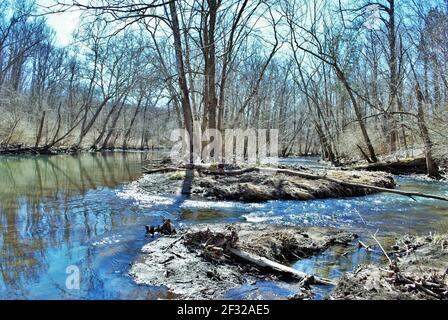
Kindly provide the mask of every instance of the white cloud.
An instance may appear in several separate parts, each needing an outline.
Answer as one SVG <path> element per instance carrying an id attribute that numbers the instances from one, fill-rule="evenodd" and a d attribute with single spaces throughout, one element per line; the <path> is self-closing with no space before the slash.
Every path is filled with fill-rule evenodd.
<path id="1" fill-rule="evenodd" d="M 72 34 L 75 30 L 79 22 L 80 17 L 81 13 L 78 11 L 71 11 L 67 12 L 54 13 L 46 15 L 47 20 L 49 25 L 55 30 L 56 34 L 57 44 L 60 46 L 65 46 L 71 43 L 73 39 Z M 54 4 L 55 0 L 37 0 L 36 3 L 39 6 L 38 9 L 39 12 L 49 12 L 48 7 Z"/>

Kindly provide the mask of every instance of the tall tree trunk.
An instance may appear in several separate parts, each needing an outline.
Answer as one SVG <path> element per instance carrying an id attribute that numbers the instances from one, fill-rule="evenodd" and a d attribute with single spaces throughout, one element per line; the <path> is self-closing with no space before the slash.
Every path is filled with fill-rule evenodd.
<path id="1" fill-rule="evenodd" d="M 344 74 L 336 64 L 335 66 L 336 72 L 339 79 L 340 79 L 348 93 L 354 110 L 356 115 L 357 121 L 362 133 L 364 141 L 367 147 L 370 158 L 373 162 L 378 162 L 378 159 L 375 153 L 374 149 L 367 131 L 361 110 L 358 104 L 355 96 Z"/>
<path id="2" fill-rule="evenodd" d="M 116 125 L 118 120 L 120 116 L 124 106 L 124 102 L 123 102 L 120 107 L 113 121 L 106 137 L 102 145 L 101 149 L 104 149 L 108 147 L 109 141 L 112 136 L 112 135 L 116 130 Z M 113 144 L 112 147 L 114 146 Z"/>
<path id="3" fill-rule="evenodd" d="M 38 130 L 36 138 L 35 147 L 36 149 L 39 145 L 41 140 L 43 128 L 45 120 L 46 112 L 47 111 L 43 111 Z"/>
<path id="4" fill-rule="evenodd" d="M 389 4 L 388 13 L 389 17 L 388 26 L 389 57 L 389 67 L 390 71 L 389 88 L 389 104 L 390 112 L 392 113 L 397 111 L 397 105 L 396 101 L 398 85 L 397 57 L 396 33 L 395 12 L 395 0 L 388 0 Z M 397 149 L 398 134 L 397 123 L 393 116 L 389 116 L 388 121 L 390 133 L 390 151 L 394 153 Z"/>
<path id="5" fill-rule="evenodd" d="M 146 131 L 147 114 L 148 104 L 149 103 L 146 103 L 144 108 L 143 113 L 142 129 L 141 134 L 140 149 L 143 150 L 144 148 L 144 139 Z"/>
<path id="6" fill-rule="evenodd" d="M 424 95 L 421 89 L 419 84 L 417 83 L 415 87 L 418 109 L 417 118 L 421 137 L 423 141 L 427 168 L 427 172 L 428 176 L 436 179 L 440 179 L 441 175 L 438 169 L 438 167 L 433 157 L 432 152 L 432 142 L 427 128 L 423 106 L 425 100 Z"/>
<path id="7" fill-rule="evenodd" d="M 91 147 L 91 149 L 95 150 L 98 149 L 98 145 L 99 145 L 103 138 L 106 133 L 107 127 L 109 123 L 109 121 L 112 115 L 116 110 L 119 102 L 116 102 L 109 111 L 103 123 L 102 128 L 98 136 L 95 141 Z"/>
<path id="8" fill-rule="evenodd" d="M 181 102 L 183 114 L 185 128 L 189 135 L 191 141 L 193 138 L 193 118 L 190 101 L 189 92 L 186 76 L 184 64 L 180 30 L 176 7 L 176 1 L 170 1 L 169 5 L 171 20 L 171 25 L 173 33 L 174 41 L 174 46 L 176 58 L 176 65 L 178 72 L 179 82 L 179 86 L 182 93 L 182 97 Z M 190 163 L 193 163 L 193 143 L 190 143 L 189 157 Z"/>
<path id="9" fill-rule="evenodd" d="M 209 19 L 207 43 L 208 50 L 206 51 L 208 55 L 208 65 L 206 69 L 206 82 L 208 83 L 207 87 L 208 91 L 207 96 L 208 124 L 208 128 L 216 129 L 217 113 L 217 106 L 216 83 L 216 53 L 215 36 L 216 20 L 217 16 L 218 4 L 216 0 L 207 0 L 209 8 Z"/>
<path id="10" fill-rule="evenodd" d="M 109 96 L 104 99 L 102 103 L 98 106 L 96 111 L 92 116 L 92 117 L 89 122 L 88 120 L 87 122 L 88 114 L 88 106 L 86 106 L 86 110 L 84 115 L 83 118 L 83 123 L 78 141 L 76 147 L 79 148 L 82 146 L 82 143 L 85 137 L 90 130 L 99 115 L 111 97 Z"/>
<path id="11" fill-rule="evenodd" d="M 125 133 L 123 140 L 123 149 L 125 149 L 128 147 L 128 143 L 130 138 L 131 132 L 136 119 L 140 109 L 141 103 L 143 99 L 143 97 L 141 97 L 138 102 L 134 113 L 130 123 Z"/>

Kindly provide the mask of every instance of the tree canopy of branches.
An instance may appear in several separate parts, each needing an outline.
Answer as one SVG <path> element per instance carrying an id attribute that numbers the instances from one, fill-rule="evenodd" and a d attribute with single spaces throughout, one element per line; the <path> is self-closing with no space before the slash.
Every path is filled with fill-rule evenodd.
<path id="1" fill-rule="evenodd" d="M 55 0 L 43 10 L 30 0 L 1 3 L 0 34 L 0 107 L 5 116 L 0 125 L 0 141 L 3 147 L 21 143 L 44 149 L 60 146 L 99 149 L 118 147 L 146 147 L 167 143 L 169 128 L 184 127 L 191 134 L 195 128 L 208 129 L 244 128 L 279 129 L 281 155 L 321 153 L 325 159 L 337 164 L 348 159 L 360 158 L 372 163 L 388 157 L 396 158 L 426 155 L 429 176 L 438 177 L 437 162 L 447 157 L 446 133 L 448 97 L 448 23 L 448 0 L 419 1 L 289 0 L 274 1 L 268 0 L 154 0 L 150 1 L 130 0 L 75 1 Z M 43 16 L 36 13 L 57 14 L 75 10 L 83 13 L 72 45 L 61 48 Z"/>

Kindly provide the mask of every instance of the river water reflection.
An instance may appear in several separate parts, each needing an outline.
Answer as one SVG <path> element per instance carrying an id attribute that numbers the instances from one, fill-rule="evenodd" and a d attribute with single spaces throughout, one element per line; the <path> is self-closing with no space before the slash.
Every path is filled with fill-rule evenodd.
<path id="1" fill-rule="evenodd" d="M 318 225 L 351 228 L 362 233 L 368 230 L 380 229 L 383 236 L 392 236 L 397 233 L 412 232 L 447 231 L 448 222 L 448 205 L 433 200 L 422 200 L 416 202 L 404 197 L 383 194 L 360 198 L 320 200 L 306 202 L 274 201 L 262 204 L 249 204 L 187 200 L 179 197 L 170 199 L 158 198 L 148 200 L 135 183 L 142 175 L 141 171 L 142 163 L 147 157 L 158 157 L 158 153 L 106 153 L 48 156 L 0 156 L 0 299 L 154 299 L 160 297 L 169 297 L 164 289 L 135 285 L 127 274 L 129 266 L 147 240 L 144 236 L 143 226 L 147 224 L 159 224 L 163 217 L 171 217 L 178 225 L 202 222 L 228 222 L 247 221 L 301 225 Z M 325 255 L 297 263 L 294 267 L 308 272 L 312 271 L 336 277 L 366 260 L 377 261 L 379 257 L 367 257 L 357 254 L 348 256 L 349 262 L 342 260 L 332 251 Z M 444 183 L 435 183 L 413 178 L 397 178 L 402 188 L 448 195 L 448 185 Z M 71 290 L 66 287 L 67 274 L 65 269 L 70 266 L 76 266 L 80 272 L 80 290 Z M 284 296 L 284 290 L 263 283 L 262 288 Z M 298 163 L 316 165 L 316 159 L 295 159 Z M 241 298 L 246 296 L 234 290 L 229 298 Z"/>

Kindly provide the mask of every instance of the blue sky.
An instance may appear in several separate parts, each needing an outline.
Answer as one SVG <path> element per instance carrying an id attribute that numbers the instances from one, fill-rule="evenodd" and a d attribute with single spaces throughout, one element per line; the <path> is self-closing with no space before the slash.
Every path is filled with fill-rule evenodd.
<path id="1" fill-rule="evenodd" d="M 56 44 L 61 47 L 66 46 L 71 43 L 72 39 L 72 34 L 75 30 L 80 20 L 81 10 L 77 9 L 73 9 L 67 12 L 61 12 L 45 15 L 49 25 L 53 28 L 56 33 Z M 49 6 L 50 7 L 59 1 L 61 3 L 71 3 L 73 0 L 35 0 L 39 13 L 50 12 Z M 256 24 L 258 29 L 270 29 L 271 26 L 260 20 Z M 77 2 L 82 3 L 87 3 L 89 0 L 77 0 Z"/>

